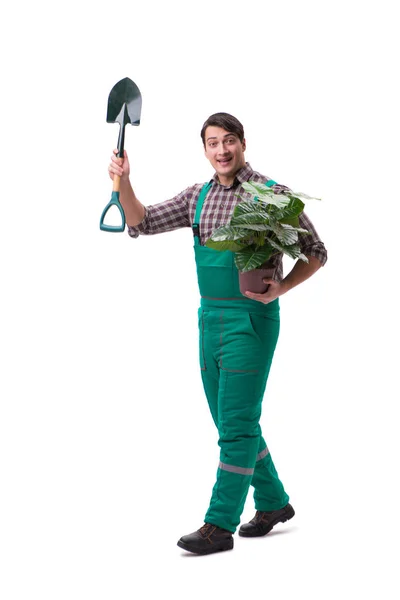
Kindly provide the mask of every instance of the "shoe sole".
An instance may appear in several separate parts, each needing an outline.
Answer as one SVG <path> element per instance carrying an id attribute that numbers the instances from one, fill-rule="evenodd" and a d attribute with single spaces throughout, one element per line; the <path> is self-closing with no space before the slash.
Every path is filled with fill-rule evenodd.
<path id="1" fill-rule="evenodd" d="M 207 548 L 200 550 L 196 550 L 192 548 L 180 540 L 177 543 L 178 546 L 186 551 L 197 554 L 201 555 L 205 555 L 217 552 L 229 550 L 233 549 L 234 542 L 232 537 L 232 539 L 224 542 L 225 543 L 214 544 Z"/>
<path id="2" fill-rule="evenodd" d="M 290 507 L 286 513 L 286 514 L 279 518 L 279 517 L 275 518 L 268 527 L 266 531 L 262 532 L 255 532 L 255 533 L 243 531 L 240 528 L 238 534 L 242 537 L 262 537 L 268 534 L 273 528 L 273 527 L 279 523 L 283 523 L 291 519 L 295 514 L 293 507 Z"/>

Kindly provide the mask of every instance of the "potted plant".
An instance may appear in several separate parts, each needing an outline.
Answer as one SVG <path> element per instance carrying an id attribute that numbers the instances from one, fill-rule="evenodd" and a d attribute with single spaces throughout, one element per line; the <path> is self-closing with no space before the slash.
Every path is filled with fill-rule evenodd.
<path id="1" fill-rule="evenodd" d="M 233 251 L 236 266 L 239 272 L 240 288 L 241 292 L 250 291 L 263 294 L 269 286 L 262 281 L 267 277 L 273 277 L 275 270 L 269 260 L 276 254 L 283 253 L 294 259 L 300 259 L 308 263 L 307 257 L 302 254 L 298 241 L 299 234 L 310 234 L 307 230 L 299 227 L 299 217 L 305 207 L 302 199 L 315 199 L 304 194 L 287 191 L 277 194 L 270 188 L 261 183 L 252 181 L 241 184 L 247 197 L 237 196 L 243 200 L 235 207 L 229 223 L 215 230 L 212 235 L 206 242 L 207 247 L 220 251 Z"/>

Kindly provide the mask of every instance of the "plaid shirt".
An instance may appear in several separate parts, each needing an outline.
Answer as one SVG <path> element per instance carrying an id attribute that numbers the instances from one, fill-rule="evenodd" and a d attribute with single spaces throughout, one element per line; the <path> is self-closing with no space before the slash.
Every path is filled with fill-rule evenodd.
<path id="1" fill-rule="evenodd" d="M 270 178 L 262 175 L 251 168 L 250 164 L 246 163 L 236 174 L 234 182 L 231 186 L 224 186 L 220 184 L 216 172 L 212 179 L 212 185 L 203 206 L 200 219 L 200 242 L 203 246 L 215 229 L 226 224 L 229 220 L 235 207 L 242 200 L 235 195 L 239 193 L 244 198 L 251 198 L 250 194 L 245 193 L 241 184 L 250 180 L 262 183 L 266 183 Z M 194 220 L 197 201 L 201 190 L 204 184 L 196 184 L 189 187 L 173 198 L 164 202 L 145 207 L 145 216 L 141 223 L 135 227 L 128 226 L 128 232 L 131 237 L 135 238 L 142 234 L 148 235 L 162 233 L 184 227 L 191 227 Z M 299 244 L 303 253 L 308 256 L 314 256 L 324 265 L 327 260 L 327 252 L 314 227 L 310 220 L 303 212 L 299 218 L 300 227 L 309 231 L 311 235 L 299 234 Z M 275 279 L 281 282 L 283 278 L 282 253 L 273 256 L 270 260 L 276 268 Z M 289 189 L 285 186 L 276 184 L 271 188 L 276 194 Z"/>

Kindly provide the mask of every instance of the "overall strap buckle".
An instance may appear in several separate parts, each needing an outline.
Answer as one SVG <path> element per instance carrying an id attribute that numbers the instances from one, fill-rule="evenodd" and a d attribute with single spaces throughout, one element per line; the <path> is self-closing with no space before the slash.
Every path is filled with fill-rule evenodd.
<path id="1" fill-rule="evenodd" d="M 194 237 L 197 238 L 195 237 L 199 238 L 200 237 L 199 232 L 199 224 L 197 223 L 193 223 L 192 228 Z"/>

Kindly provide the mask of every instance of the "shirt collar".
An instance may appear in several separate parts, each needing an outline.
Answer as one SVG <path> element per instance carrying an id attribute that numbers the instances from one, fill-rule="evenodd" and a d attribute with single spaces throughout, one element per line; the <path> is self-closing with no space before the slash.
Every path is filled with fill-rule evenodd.
<path id="1" fill-rule="evenodd" d="M 227 189 L 234 186 L 238 183 L 240 184 L 249 181 L 254 172 L 249 163 L 247 161 L 245 165 L 236 173 L 234 182 L 233 182 L 232 186 L 227 186 Z M 221 185 L 219 181 L 217 173 L 215 173 L 211 181 L 213 181 L 220 185 Z"/>

